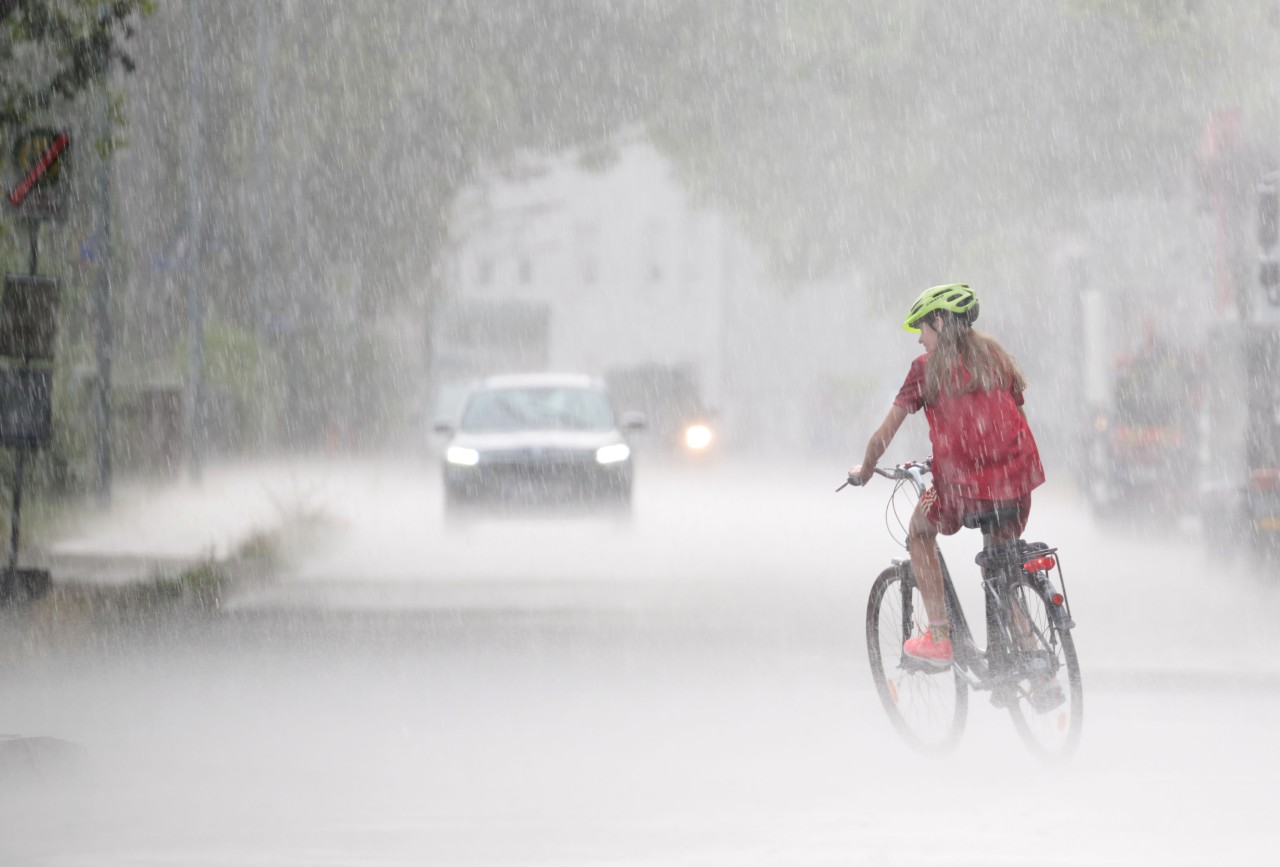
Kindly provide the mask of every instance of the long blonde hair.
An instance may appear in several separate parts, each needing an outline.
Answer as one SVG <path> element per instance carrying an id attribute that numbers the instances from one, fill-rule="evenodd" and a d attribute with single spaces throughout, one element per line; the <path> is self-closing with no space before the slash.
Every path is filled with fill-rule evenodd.
<path id="1" fill-rule="evenodd" d="M 1025 390 L 1027 385 L 1025 378 L 1015 359 L 993 337 L 974 331 L 970 325 L 959 317 L 943 313 L 932 317 L 929 324 L 935 327 L 938 337 L 935 348 L 926 357 L 924 385 L 924 399 L 927 404 L 935 404 L 944 391 L 948 394 L 1005 389 L 1020 392 Z M 961 383 L 954 375 L 958 363 L 969 373 L 968 383 Z"/>

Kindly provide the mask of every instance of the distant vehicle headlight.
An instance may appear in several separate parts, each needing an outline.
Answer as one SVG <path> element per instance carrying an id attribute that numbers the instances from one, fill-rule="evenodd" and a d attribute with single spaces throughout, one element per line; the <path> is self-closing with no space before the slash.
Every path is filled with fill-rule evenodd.
<path id="1" fill-rule="evenodd" d="M 624 443 L 617 443 L 599 448 L 596 453 L 596 459 L 599 464 L 609 464 L 621 462 L 626 460 L 630 457 L 631 451 L 628 445 Z"/>
<path id="2" fill-rule="evenodd" d="M 706 425 L 700 423 L 691 425 L 685 430 L 684 440 L 687 447 L 692 450 L 697 451 L 703 450 L 710 445 L 713 439 L 713 431 Z"/>
<path id="3" fill-rule="evenodd" d="M 456 446 L 452 446 L 447 449 L 446 454 L 446 461 L 451 464 L 463 466 L 473 466 L 477 464 L 480 456 L 478 451 L 474 449 Z"/>

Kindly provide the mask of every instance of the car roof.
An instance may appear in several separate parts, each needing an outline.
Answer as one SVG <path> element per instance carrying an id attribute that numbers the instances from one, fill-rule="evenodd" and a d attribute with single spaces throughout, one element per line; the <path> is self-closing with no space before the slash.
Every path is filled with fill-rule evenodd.
<path id="1" fill-rule="evenodd" d="M 604 386 L 602 380 L 587 374 L 559 373 L 529 373 L 525 374 L 505 374 L 486 377 L 476 385 L 476 389 L 529 388 L 554 388 L 559 387 L 584 388 L 603 390 Z"/>

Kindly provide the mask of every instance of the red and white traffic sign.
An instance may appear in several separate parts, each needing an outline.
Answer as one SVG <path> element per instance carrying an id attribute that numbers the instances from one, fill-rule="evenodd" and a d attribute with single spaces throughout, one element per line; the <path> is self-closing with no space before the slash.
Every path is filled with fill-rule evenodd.
<path id="1" fill-rule="evenodd" d="M 13 166 L 15 181 L 6 194 L 9 204 L 20 211 L 21 215 L 40 219 L 57 218 L 61 212 L 66 185 L 62 181 L 64 156 L 71 143 L 70 135 L 66 132 L 47 130 L 35 130 L 27 133 L 18 139 L 13 151 Z"/>

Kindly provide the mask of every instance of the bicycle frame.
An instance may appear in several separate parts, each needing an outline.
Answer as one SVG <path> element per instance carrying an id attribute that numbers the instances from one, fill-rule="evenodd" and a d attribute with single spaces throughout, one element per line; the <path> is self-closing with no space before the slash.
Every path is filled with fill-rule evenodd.
<path id="1" fill-rule="evenodd" d="M 958 597 L 945 559 L 939 549 L 938 554 L 943 576 L 944 597 L 951 629 L 951 636 L 955 657 L 955 664 L 966 674 L 971 686 L 976 689 L 989 678 L 989 672 L 986 653 L 979 647 L 974 639 Z M 903 613 L 902 634 L 910 635 L 912 631 L 912 593 L 915 588 L 914 575 L 911 582 L 901 582 L 901 609 Z M 904 667 L 917 668 L 922 671 L 933 671 L 931 664 L 903 655 L 901 663 Z M 986 595 L 989 630 L 995 604 L 989 591 Z M 909 560 L 896 559 L 891 562 L 900 569 L 910 572 L 911 565 Z"/>

